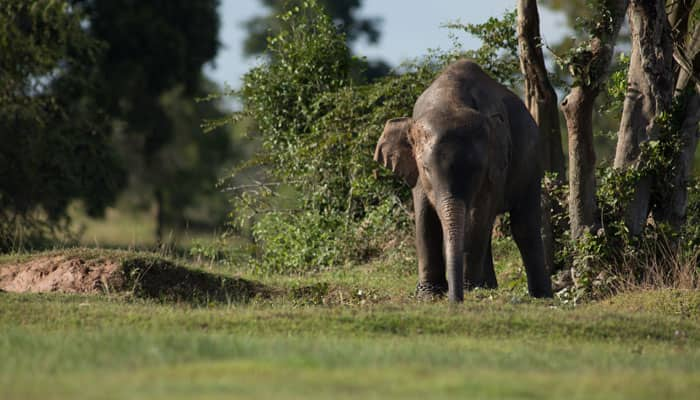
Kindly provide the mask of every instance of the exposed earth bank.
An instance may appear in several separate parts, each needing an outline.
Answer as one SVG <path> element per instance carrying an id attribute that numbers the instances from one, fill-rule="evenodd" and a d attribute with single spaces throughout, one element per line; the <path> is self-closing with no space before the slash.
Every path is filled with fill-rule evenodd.
<path id="1" fill-rule="evenodd" d="M 236 302 L 247 301 L 254 297 L 268 297 L 271 291 L 262 284 L 240 278 L 215 274 L 182 266 L 172 261 L 150 254 L 124 256 L 119 252 L 78 250 L 62 253 L 58 252 L 39 254 L 26 258 L 11 259 L 0 262 L 0 291 L 24 293 L 45 293 L 50 292 L 92 294 L 106 293 L 111 294 L 121 293 L 132 294 L 139 297 L 155 298 L 169 301 L 204 302 L 214 301 L 221 302 Z"/>

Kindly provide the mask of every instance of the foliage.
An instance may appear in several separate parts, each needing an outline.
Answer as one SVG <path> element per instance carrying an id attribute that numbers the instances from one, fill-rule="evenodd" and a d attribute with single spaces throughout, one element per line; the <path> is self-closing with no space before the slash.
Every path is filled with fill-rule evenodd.
<path id="1" fill-rule="evenodd" d="M 379 29 L 382 22 L 381 18 L 372 17 L 368 18 L 361 18 L 356 11 L 362 7 L 362 0 L 318 0 L 317 3 L 331 19 L 336 28 L 343 33 L 349 47 L 351 43 L 363 38 L 370 44 L 376 44 L 382 35 Z M 249 56 L 263 53 L 267 56 L 276 57 L 274 53 L 266 52 L 268 48 L 268 41 L 276 36 L 285 29 L 285 24 L 277 17 L 286 11 L 303 5 L 303 0 L 261 0 L 262 4 L 269 10 L 269 14 L 262 16 L 255 16 L 245 22 L 244 26 L 248 31 L 248 35 L 244 41 L 244 53 Z M 380 59 L 367 60 L 359 57 L 350 74 L 354 77 L 373 81 L 378 78 L 385 76 L 390 72 L 390 66 L 384 61 Z"/>
<path id="2" fill-rule="evenodd" d="M 563 13 L 567 20 L 567 25 L 573 27 L 581 25 L 581 20 L 590 19 L 595 11 L 590 5 L 590 0 L 540 0 L 539 4 L 554 11 Z M 582 35 L 584 33 L 579 30 L 574 32 L 576 34 Z"/>
<path id="3" fill-rule="evenodd" d="M 608 46 L 614 46 L 614 43 L 609 43 L 615 33 L 615 26 L 618 19 L 622 18 L 622 15 L 614 15 L 615 11 L 624 14 L 625 10 L 613 10 L 611 2 L 607 0 L 586 0 L 586 6 L 590 13 L 584 18 L 577 18 L 575 28 L 584 38 L 571 46 L 563 54 L 555 55 L 556 61 L 564 70 L 568 70 L 572 80 L 571 86 L 578 86 L 589 87 L 595 90 L 599 90 L 606 80 L 601 79 L 607 71 L 609 60 L 605 57 L 599 57 L 598 53 Z"/>
<path id="4" fill-rule="evenodd" d="M 568 200 L 569 190 L 568 183 L 554 172 L 545 172 L 542 182 L 542 193 L 543 199 L 542 204 L 550 206 L 549 214 L 550 213 L 554 252 L 554 271 L 550 271 L 554 273 L 570 267 L 572 256 L 570 242 L 570 223 L 568 213 Z"/>
<path id="5" fill-rule="evenodd" d="M 264 243 L 263 252 L 263 260 L 259 267 L 265 272 L 283 272 L 312 270 L 335 264 L 341 255 L 340 241 L 335 238 L 340 233 L 343 220 L 334 215 L 326 216 L 314 211 L 301 211 L 293 214 L 281 212 L 270 212 L 263 215 L 253 228 L 253 235 L 256 240 Z"/>
<path id="6" fill-rule="evenodd" d="M 149 109 L 139 109 L 147 105 L 139 101 L 140 94 L 148 97 L 142 101 L 153 101 L 152 97 L 183 83 L 189 94 L 197 88 L 200 81 L 202 66 L 214 58 L 220 46 L 218 35 L 220 24 L 218 12 L 219 0 L 202 0 L 195 2 L 183 0 L 154 0 L 146 2 L 134 2 L 130 0 L 72 0 L 73 3 L 84 8 L 90 34 L 107 44 L 107 50 L 99 60 L 99 76 L 102 89 L 111 95 L 101 99 L 112 113 L 116 112 L 132 121 L 148 119 Z M 144 121 L 143 126 L 149 126 Z"/>
<path id="7" fill-rule="evenodd" d="M 687 218 L 686 222 L 683 227 L 681 235 L 683 239 L 683 246 L 692 249 L 700 248 L 700 183 L 697 179 L 689 183 L 688 197 Z"/>
<path id="8" fill-rule="evenodd" d="M 361 18 L 356 15 L 362 4 L 362 0 L 319 0 L 318 4 L 322 7 L 337 27 L 342 31 L 349 42 L 353 42 L 363 37 L 370 43 L 377 43 L 381 35 L 378 26 L 382 23 L 380 18 Z M 267 41 L 271 38 L 276 36 L 285 28 L 277 16 L 294 7 L 303 6 L 303 0 L 261 0 L 262 5 L 271 11 L 267 16 L 255 16 L 245 22 L 244 26 L 248 31 L 248 35 L 244 41 L 244 52 L 248 55 L 260 54 L 268 50 Z"/>
<path id="9" fill-rule="evenodd" d="M 464 56 L 475 60 L 499 82 L 513 89 L 520 88 L 522 80 L 518 55 L 517 24 L 516 26 L 517 12 L 513 10 L 505 12 L 501 19 L 491 17 L 486 22 L 479 24 L 450 23 L 445 25 L 447 28 L 464 31 L 480 39 L 483 44 L 479 49 L 464 51 Z M 455 48 L 461 48 L 460 44 L 453 38 Z"/>
<path id="10" fill-rule="evenodd" d="M 598 124 L 599 128 L 595 133 L 606 137 L 612 141 L 617 141 L 617 129 L 619 129 L 619 122 L 622 112 L 625 98 L 627 94 L 628 78 L 628 71 L 631 57 L 623 52 L 617 56 L 617 60 L 612 64 L 609 78 L 605 83 L 605 90 L 601 92 L 597 100 L 596 105 L 599 116 L 613 124 L 614 130 L 611 129 L 606 131 L 602 123 Z"/>
<path id="11" fill-rule="evenodd" d="M 217 185 L 220 177 L 232 163 L 232 159 L 240 156 L 239 150 L 233 147 L 234 139 L 230 127 L 222 127 L 207 134 L 202 133 L 200 125 L 203 119 L 220 117 L 224 115 L 222 104 L 215 102 L 197 102 L 184 93 L 184 87 L 179 86 L 161 95 L 161 104 L 166 115 L 172 123 L 172 139 L 159 150 L 155 156 L 158 167 L 148 171 L 148 181 L 157 184 L 163 198 L 161 206 L 164 221 L 174 228 L 191 228 L 215 226 L 225 223 L 228 212 L 228 203 L 226 197 L 219 192 Z M 209 90 L 216 90 L 216 85 L 204 79 L 193 94 L 197 96 L 204 96 Z"/>
<path id="12" fill-rule="evenodd" d="M 88 72 L 103 49 L 100 43 L 85 33 L 81 25 L 83 16 L 77 8 L 72 7 L 65 1 L 42 1 L 29 2 L 12 0 L 0 3 L 0 120 L 0 217 L 0 251 L 17 246 L 31 246 L 34 242 L 63 229 L 67 205 L 76 198 L 83 201 L 89 214 L 98 216 L 114 198 L 124 181 L 124 176 L 106 128 L 106 121 L 98 106 L 89 98 L 76 102 L 75 98 L 91 90 Z"/>
<path id="13" fill-rule="evenodd" d="M 218 103 L 196 103 L 194 98 L 215 90 L 210 82 L 203 78 L 202 67 L 216 56 L 220 46 L 218 38 L 220 23 L 218 12 L 219 0 L 161 0 L 136 2 L 129 0 L 71 0 L 85 9 L 86 27 L 91 36 L 105 43 L 106 49 L 91 72 L 95 88 L 88 95 L 107 111 L 118 148 L 129 168 L 129 193 L 149 209 L 157 203 L 157 234 L 163 230 L 163 224 L 177 227 L 186 223 L 200 203 L 213 204 L 211 211 L 222 219 L 223 199 L 215 197 L 214 187 L 225 161 L 233 157 L 230 129 L 221 129 L 213 135 L 203 136 L 198 125 L 202 119 L 224 116 Z"/>
<path id="14" fill-rule="evenodd" d="M 583 69 L 576 68 L 570 69 L 572 61 L 583 61 L 590 56 L 589 40 L 601 16 L 605 15 L 605 4 L 601 4 L 601 0 L 544 0 L 537 3 L 556 12 L 561 12 L 567 20 L 567 25 L 573 29 L 557 43 L 542 43 L 548 49 L 544 56 L 550 56 L 554 61 L 549 78 L 558 94 L 568 93 L 574 85 L 584 82 L 584 80 L 572 76 L 572 72 L 579 73 L 588 73 L 590 65 Z M 600 92 L 595 100 L 595 107 L 599 112 L 593 112 L 593 123 L 595 139 L 595 152 L 599 160 L 607 161 L 614 157 L 615 147 L 626 86 L 627 76 L 628 57 L 620 55 L 612 59 L 609 79 L 600 81 Z M 617 45 L 629 41 L 629 36 L 623 28 L 617 38 Z"/>
<path id="15" fill-rule="evenodd" d="M 367 253 L 364 249 L 351 249 L 360 242 L 351 239 L 374 207 L 384 204 L 390 218 L 395 216 L 396 203 L 391 194 L 407 199 L 407 191 L 391 180 L 377 179 L 375 163 L 371 159 L 379 128 L 388 118 L 409 113 L 414 99 L 433 72 L 418 72 L 367 86 L 351 84 L 349 74 L 353 64 L 343 36 L 315 2 L 307 2 L 280 16 L 280 23 L 284 28 L 278 36 L 270 40 L 269 52 L 274 55 L 273 60 L 247 73 L 242 94 L 245 109 L 241 115 L 255 120 L 262 140 L 262 151 L 250 164 L 268 165 L 269 183 L 281 182 L 298 199 L 291 210 L 272 210 L 256 221 L 252 231 L 255 239 L 261 244 L 262 270 L 300 270 L 327 266 L 352 256 L 352 252 Z M 235 204 L 239 224 L 267 197 L 278 194 L 281 189 L 257 191 L 255 196 L 239 196 Z"/>

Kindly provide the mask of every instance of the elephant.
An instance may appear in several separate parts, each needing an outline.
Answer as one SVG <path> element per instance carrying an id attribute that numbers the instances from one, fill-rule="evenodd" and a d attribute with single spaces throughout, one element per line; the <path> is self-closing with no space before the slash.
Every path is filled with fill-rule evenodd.
<path id="1" fill-rule="evenodd" d="M 525 267 L 529 294 L 535 297 L 552 297 L 551 279 L 544 267 L 540 204 L 542 169 L 538 155 L 539 129 L 526 107 L 519 97 L 492 78 L 475 62 L 463 59 L 448 65 L 415 102 L 412 117 L 393 118 L 388 121 L 376 146 L 374 160 L 390 169 L 412 188 L 415 219 L 415 237 L 418 261 L 419 279 L 416 290 L 419 296 L 443 296 L 446 291 L 451 302 L 463 302 L 464 289 L 497 287 L 491 248 L 491 235 L 496 215 L 510 211 L 512 234 L 520 252 Z"/>

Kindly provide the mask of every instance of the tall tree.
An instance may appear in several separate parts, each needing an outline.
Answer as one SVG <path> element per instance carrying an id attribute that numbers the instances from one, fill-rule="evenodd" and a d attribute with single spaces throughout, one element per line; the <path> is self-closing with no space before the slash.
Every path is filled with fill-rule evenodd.
<path id="1" fill-rule="evenodd" d="M 666 15 L 664 0 L 631 0 L 628 12 L 632 36 L 632 48 L 628 73 L 628 86 L 620 125 L 614 166 L 618 168 L 626 168 L 643 163 L 641 148 L 642 144 L 651 140 L 657 140 L 659 136 L 658 120 L 663 115 L 669 113 L 674 88 L 671 27 Z M 642 176 L 636 186 L 634 197 L 626 212 L 626 223 L 631 234 L 635 236 L 640 234 L 646 222 L 649 209 L 652 183 L 651 176 Z"/>
<path id="2" fill-rule="evenodd" d="M 99 59 L 93 77 L 98 86 L 93 95 L 112 117 L 118 121 L 114 126 L 125 156 L 130 158 L 130 171 L 132 178 L 141 181 L 151 188 L 157 209 L 157 237 L 161 238 L 166 215 L 165 211 L 169 185 L 166 171 L 169 167 L 158 154 L 173 140 L 176 127 L 163 102 L 164 95 L 179 87 L 182 98 L 192 101 L 196 94 L 202 93 L 202 67 L 214 58 L 220 46 L 218 35 L 220 23 L 218 12 L 219 0 L 156 0 L 146 1 L 124 0 L 73 0 L 76 5 L 83 7 L 88 18 L 88 31 L 95 38 L 107 44 L 107 49 Z M 191 135 L 199 135 L 200 131 L 191 131 Z M 178 186 L 182 191 L 189 188 Z"/>
<path id="3" fill-rule="evenodd" d="M 90 90 L 89 73 L 101 49 L 101 45 L 82 30 L 82 14 L 62 0 L 39 0 L 32 2 L 9 0 L 0 3 L 0 144 L 0 251 L 19 245 L 19 232 L 38 239 L 65 217 L 67 206 L 74 200 L 82 200 L 91 215 L 99 215 L 115 197 L 124 180 L 123 172 L 111 142 L 104 115 L 90 98 L 80 102 L 73 101 Z M 51 225 L 43 224 L 47 216 Z"/>
<path id="4" fill-rule="evenodd" d="M 569 70 L 574 80 L 571 90 L 560 105 L 566 121 L 568 133 L 569 170 L 569 212 L 571 236 L 576 239 L 595 226 L 596 192 L 595 172 L 596 156 L 593 144 L 593 119 L 594 101 L 605 84 L 618 33 L 628 4 L 628 0 L 600 0 L 597 9 L 600 14 L 594 18 L 590 27 L 590 39 L 580 44 L 572 53 L 568 62 Z"/>

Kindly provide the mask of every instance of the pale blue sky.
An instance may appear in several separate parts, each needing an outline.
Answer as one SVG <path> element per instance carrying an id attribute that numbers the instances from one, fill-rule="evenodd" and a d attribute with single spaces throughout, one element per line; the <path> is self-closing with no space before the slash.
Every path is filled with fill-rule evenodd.
<path id="1" fill-rule="evenodd" d="M 458 20 L 464 23 L 481 23 L 491 16 L 501 16 L 505 10 L 515 8 L 516 0 L 365 0 L 359 14 L 363 16 L 383 18 L 380 42 L 373 47 L 364 42 L 355 43 L 354 50 L 359 55 L 364 55 L 370 58 L 381 58 L 395 66 L 406 60 L 424 55 L 429 48 L 449 48 L 451 43 L 448 34 L 448 30 L 440 27 L 444 23 Z M 245 30 L 242 25 L 244 21 L 255 15 L 263 15 L 266 11 L 257 0 L 222 0 L 221 9 L 222 26 L 220 37 L 224 47 L 220 52 L 215 62 L 216 68 L 208 68 L 208 73 L 216 82 L 237 87 L 241 77 L 257 60 L 243 58 L 242 43 L 245 36 Z M 567 33 L 565 16 L 541 8 L 541 30 L 545 41 L 554 43 Z M 479 41 L 469 36 L 459 36 L 465 48 L 474 48 L 479 46 Z"/>

